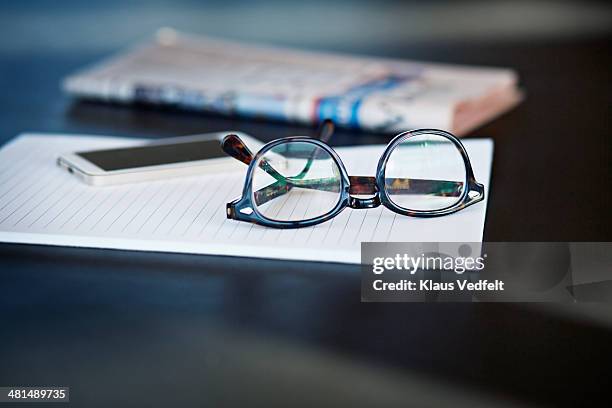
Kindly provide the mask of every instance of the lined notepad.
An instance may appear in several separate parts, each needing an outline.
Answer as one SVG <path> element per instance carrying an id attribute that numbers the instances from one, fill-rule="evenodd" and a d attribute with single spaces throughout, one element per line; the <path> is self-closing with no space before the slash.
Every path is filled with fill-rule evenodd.
<path id="1" fill-rule="evenodd" d="M 190 253 L 353 263 L 360 263 L 360 242 L 365 241 L 459 242 L 481 242 L 486 212 L 486 200 L 450 216 L 428 219 L 400 216 L 383 207 L 365 210 L 346 210 L 332 220 L 313 227 L 289 230 L 273 229 L 227 219 L 225 211 L 226 203 L 240 196 L 247 167 L 220 176 L 206 175 L 154 182 L 139 183 L 114 187 L 89 187 L 55 165 L 58 156 L 65 152 L 121 147 L 142 143 L 143 140 L 103 137 L 31 134 L 24 134 L 0 149 L 0 242 L 7 242 L 133 250 Z M 350 175 L 374 175 L 378 159 L 384 149 L 383 145 L 336 148 Z M 488 194 L 493 147 L 492 141 L 487 139 L 465 141 L 477 179 L 484 184 Z"/>

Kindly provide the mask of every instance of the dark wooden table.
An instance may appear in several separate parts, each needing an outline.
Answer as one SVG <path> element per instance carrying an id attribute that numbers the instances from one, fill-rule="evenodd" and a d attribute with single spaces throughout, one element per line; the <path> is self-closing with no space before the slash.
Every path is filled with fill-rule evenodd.
<path id="1" fill-rule="evenodd" d="M 249 405 L 270 402 L 309 406 L 330 402 L 369 406 L 478 403 L 489 406 L 498 403 L 585 404 L 608 384 L 612 338 L 610 308 L 603 306 L 496 304 L 360 304 L 359 276 L 354 266 L 230 258 L 45 247 L 2 244 L 0 252 L 0 385 L 70 385 L 74 406 L 111 406 L 118 401 L 130 401 L 137 405 L 192 406 Z M 400 41 L 376 52 L 380 55 L 449 62 L 515 67 L 528 98 L 516 109 L 472 133 L 470 137 L 492 137 L 496 143 L 485 236 L 489 241 L 610 241 L 610 195 L 610 45 L 608 39 L 491 45 L 453 44 L 406 46 Z M 0 56 L 0 144 L 28 130 L 160 137 L 239 128 L 264 140 L 311 131 L 299 126 L 138 107 L 125 107 L 72 101 L 58 90 L 61 77 L 104 55 L 84 52 L 58 54 L 39 52 Z M 341 131 L 332 144 L 345 145 L 387 141 L 387 136 Z"/>

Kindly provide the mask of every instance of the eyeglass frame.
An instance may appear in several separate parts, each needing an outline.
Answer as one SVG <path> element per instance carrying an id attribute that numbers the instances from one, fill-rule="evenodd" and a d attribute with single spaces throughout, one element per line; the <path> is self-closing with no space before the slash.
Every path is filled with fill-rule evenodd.
<path id="1" fill-rule="evenodd" d="M 236 135 L 227 135 L 222 142 L 223 149 L 235 158 L 246 163 L 245 158 L 249 161 L 245 182 L 241 197 L 226 204 L 226 210 L 227 218 L 256 224 L 264 226 L 283 229 L 307 227 L 325 222 L 335 217 L 346 208 L 357 209 L 369 209 L 376 208 L 382 205 L 397 214 L 422 218 L 437 217 L 452 214 L 483 200 L 485 192 L 484 185 L 476 181 L 468 154 L 465 148 L 458 138 L 446 131 L 437 129 L 419 129 L 403 132 L 395 136 L 388 144 L 378 162 L 376 176 L 349 176 L 344 164 L 334 149 L 325 142 L 312 137 L 300 136 L 287 137 L 274 140 L 265 144 L 254 156 L 244 145 L 239 146 L 241 158 L 237 157 L 234 152 L 230 153 L 226 147 L 226 140 L 230 137 L 234 137 L 242 143 Z M 304 220 L 284 221 L 269 219 L 259 212 L 254 202 L 253 179 L 256 167 L 264 155 L 277 146 L 290 142 L 311 143 L 327 152 L 334 161 L 340 173 L 340 179 L 341 183 L 338 202 L 332 209 L 323 215 Z M 444 208 L 432 210 L 415 210 L 403 208 L 392 201 L 385 186 L 385 172 L 387 163 L 391 154 L 397 146 L 412 137 L 420 136 L 424 134 L 432 134 L 448 139 L 458 150 L 463 158 L 466 174 L 465 182 L 467 187 L 463 189 L 457 202 Z M 370 198 L 359 198 L 351 195 L 351 187 L 356 187 L 352 194 L 362 195 L 373 194 Z"/>

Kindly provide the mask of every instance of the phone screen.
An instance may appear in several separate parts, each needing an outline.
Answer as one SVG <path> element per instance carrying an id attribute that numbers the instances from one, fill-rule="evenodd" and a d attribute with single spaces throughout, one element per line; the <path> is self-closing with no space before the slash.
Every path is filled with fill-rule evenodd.
<path id="1" fill-rule="evenodd" d="M 219 139 L 169 144 L 149 145 L 126 148 L 94 151 L 75 153 L 79 156 L 89 161 L 100 168 L 106 171 L 112 171 L 159 165 L 170 164 L 193 161 L 224 157 L 228 157 L 221 148 Z"/>

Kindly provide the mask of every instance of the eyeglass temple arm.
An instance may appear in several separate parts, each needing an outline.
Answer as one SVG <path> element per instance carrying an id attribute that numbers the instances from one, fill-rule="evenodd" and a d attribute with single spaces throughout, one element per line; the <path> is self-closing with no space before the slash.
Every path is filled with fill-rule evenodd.
<path id="1" fill-rule="evenodd" d="M 224 137 L 221 143 L 221 147 L 224 152 L 230 156 L 238 160 L 247 165 L 249 165 L 254 157 L 253 153 L 251 151 L 244 143 L 240 137 L 234 134 L 229 134 Z"/>
<path id="2" fill-rule="evenodd" d="M 330 119 L 324 119 L 321 123 L 318 129 L 316 138 L 326 143 L 330 140 L 335 130 L 335 126 L 334 122 Z"/>
<path id="3" fill-rule="evenodd" d="M 329 141 L 334 132 L 335 128 L 333 121 L 329 119 L 325 119 L 320 125 L 317 132 L 317 139 L 326 143 Z M 317 151 L 314 149 L 311 155 L 302 171 L 295 177 L 301 179 L 306 175 L 310 168 L 314 160 Z"/>
<path id="4" fill-rule="evenodd" d="M 224 152 L 230 156 L 248 165 L 250 164 L 254 157 L 252 152 L 238 136 L 234 134 L 226 135 L 221 143 L 221 147 Z M 278 180 L 285 178 L 266 161 L 262 160 L 259 165 L 260 168 L 273 177 Z"/>
<path id="5" fill-rule="evenodd" d="M 412 194 L 433 195 L 445 197 L 457 197 L 461 195 L 464 183 L 453 181 L 419 179 L 397 178 L 386 178 L 392 182 L 388 183 L 387 192 L 391 194 Z M 287 178 L 275 182 L 254 192 L 254 197 L 257 204 L 263 204 L 273 199 L 283 195 L 290 191 L 292 187 L 297 187 L 322 191 L 339 192 L 338 179 L 333 178 L 313 179 L 309 179 L 305 180 L 293 178 Z M 375 194 L 378 190 L 376 185 L 376 181 L 374 177 L 361 176 L 349 176 L 350 184 L 349 194 L 362 195 Z"/>
<path id="6" fill-rule="evenodd" d="M 440 180 L 405 178 L 386 178 L 385 182 L 387 192 L 391 194 L 416 194 L 433 195 L 447 197 L 457 197 L 462 195 L 464 182 Z M 349 176 L 350 186 L 349 193 L 358 195 L 375 194 L 378 190 L 375 177 L 366 176 Z"/>
<path id="7" fill-rule="evenodd" d="M 340 191 L 337 178 L 307 179 L 305 180 L 291 177 L 283 180 L 279 180 L 254 192 L 254 196 L 255 202 L 259 205 L 268 202 L 289 192 L 294 187 L 323 191 L 338 192 Z"/>
<path id="8" fill-rule="evenodd" d="M 224 137 L 221 144 L 222 149 L 225 153 L 247 165 L 250 164 L 254 157 L 253 153 L 251 151 L 240 138 L 240 137 L 234 134 L 231 134 Z M 327 142 L 331 137 L 334 131 L 334 122 L 326 118 L 321 124 L 317 132 L 317 138 L 322 141 Z M 259 165 L 260 168 L 273 177 L 278 180 L 286 178 L 273 168 L 266 160 L 262 160 Z M 307 173 L 311 166 L 317 151 L 315 150 L 308 159 L 303 170 L 294 178 L 303 178 Z"/>

